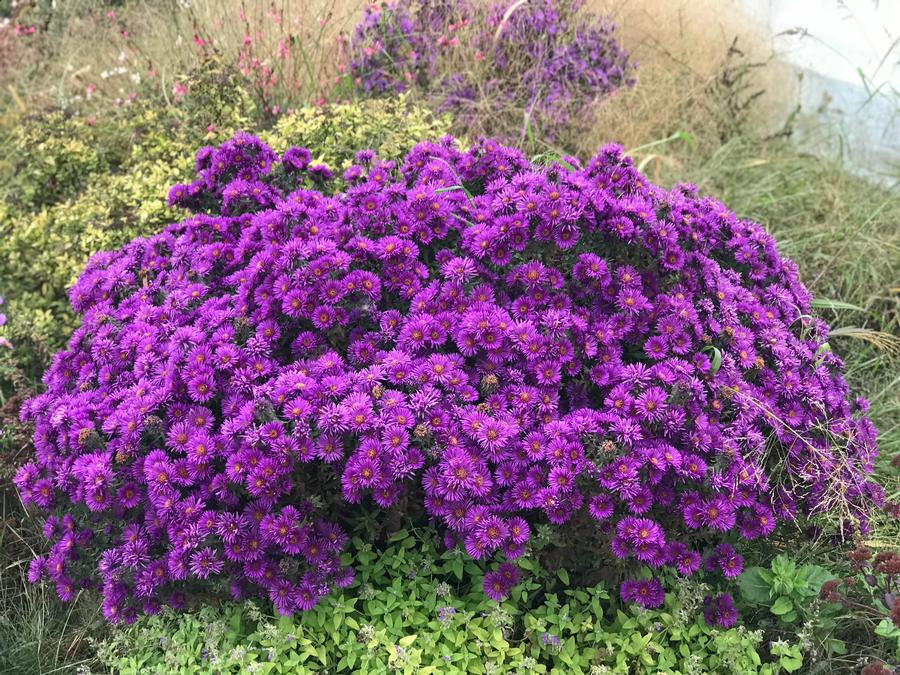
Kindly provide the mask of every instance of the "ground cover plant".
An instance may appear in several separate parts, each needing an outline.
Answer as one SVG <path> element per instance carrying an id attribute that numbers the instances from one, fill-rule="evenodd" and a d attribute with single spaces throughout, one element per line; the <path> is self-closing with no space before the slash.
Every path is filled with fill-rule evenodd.
<path id="1" fill-rule="evenodd" d="M 702 602 L 709 589 L 697 582 L 674 582 L 664 607 L 654 610 L 616 606 L 615 596 L 601 584 L 571 588 L 565 569 L 553 574 L 527 559 L 528 577 L 502 605 L 485 598 L 478 579 L 488 572 L 484 564 L 462 560 L 460 551 L 447 551 L 435 537 L 401 529 L 379 550 L 357 538 L 348 546 L 362 573 L 350 587 L 327 599 L 311 611 L 290 618 L 274 616 L 255 603 L 229 603 L 183 615 L 166 611 L 115 633 L 99 650 L 104 664 L 119 673 L 294 673 L 299 668 L 337 672 L 463 673 L 533 672 L 678 674 L 701 671 L 742 675 L 779 672 L 784 656 L 764 661 L 760 655 L 762 635 L 739 627 L 722 630 L 707 626 L 702 618 Z"/>

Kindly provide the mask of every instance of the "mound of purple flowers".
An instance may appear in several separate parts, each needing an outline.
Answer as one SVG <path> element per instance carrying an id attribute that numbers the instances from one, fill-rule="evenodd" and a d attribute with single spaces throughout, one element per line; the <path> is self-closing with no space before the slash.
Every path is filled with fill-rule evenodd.
<path id="1" fill-rule="evenodd" d="M 439 111 L 450 111 L 462 128 L 482 128 L 494 133 L 504 130 L 496 121 L 505 119 L 504 113 L 514 111 L 514 128 L 523 129 L 523 117 L 544 136 L 554 137 L 560 132 L 589 123 L 593 106 L 620 88 L 634 83 L 633 73 L 635 65 L 614 38 L 614 26 L 604 18 L 582 11 L 584 0 L 533 0 L 523 3 L 497 2 L 482 13 L 466 0 L 431 0 L 413 3 L 408 0 L 399 0 L 376 9 L 369 9 L 354 31 L 353 48 L 356 55 L 351 68 L 358 86 L 366 92 L 390 93 L 416 86 L 434 99 Z M 460 61 L 460 40 L 467 45 L 473 62 L 455 68 L 452 75 L 439 76 L 441 59 Z"/>
<path id="2" fill-rule="evenodd" d="M 429 87 L 436 75 L 435 69 L 441 53 L 454 48 L 459 43 L 455 32 L 467 24 L 468 6 L 461 0 L 395 0 L 380 7 L 367 7 L 362 18 L 354 29 L 351 45 L 354 56 L 351 67 L 357 86 L 367 93 L 388 94 L 407 91 L 411 86 Z"/>
<path id="3" fill-rule="evenodd" d="M 331 196 L 307 187 L 308 153 L 294 148 L 280 158 L 257 139 L 242 133 L 218 148 L 200 151 L 196 182 L 172 188 L 171 200 L 197 213 L 157 235 L 94 257 L 69 294 L 84 321 L 44 378 L 48 391 L 25 404 L 23 417 L 34 420 L 36 456 L 15 478 L 24 501 L 65 515 L 46 520 L 51 553 L 34 561 L 30 577 L 51 579 L 66 600 L 82 585 L 101 584 L 108 619 L 129 619 L 216 581 L 230 583 L 233 594 L 266 593 L 281 613 L 309 608 L 333 585 L 347 584 L 354 574 L 338 560 L 346 536 L 336 524 L 345 503 L 385 509 L 418 498 L 430 518 L 444 527 L 448 546 L 461 545 L 473 558 L 518 558 L 535 523 L 562 525 L 584 510 L 598 520 L 597 537 L 620 560 L 692 574 L 700 570 L 704 541 L 720 545 L 705 559 L 708 573 L 731 579 L 744 563 L 727 541 L 767 537 L 779 522 L 825 511 L 860 520 L 881 491 L 868 477 L 876 451 L 876 432 L 866 417 L 854 415 L 837 356 L 822 347 L 828 327 L 810 316 L 809 294 L 763 229 L 684 186 L 669 192 L 648 184 L 617 147 L 607 147 L 580 169 L 572 157 L 548 167 L 532 164 L 520 152 L 486 140 L 463 152 L 450 139 L 418 145 L 398 168 L 363 151 L 345 175 L 346 189 Z M 502 598 L 519 579 L 514 566 L 504 565 L 484 583 L 491 597 Z M 658 582 L 628 582 L 622 595 L 651 606 L 663 601 Z M 709 615 L 731 615 L 724 599 Z"/>

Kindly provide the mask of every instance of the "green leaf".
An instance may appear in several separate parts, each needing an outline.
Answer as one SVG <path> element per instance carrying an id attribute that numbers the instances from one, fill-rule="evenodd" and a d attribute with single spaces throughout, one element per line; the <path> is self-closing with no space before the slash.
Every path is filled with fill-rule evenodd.
<path id="1" fill-rule="evenodd" d="M 780 620 L 785 623 L 793 623 L 798 619 L 798 615 L 796 611 L 793 610 L 779 617 Z"/>
<path id="2" fill-rule="evenodd" d="M 752 567 L 745 570 L 739 577 L 738 584 L 741 592 L 745 600 L 754 604 L 763 605 L 768 604 L 770 600 L 770 587 L 762 576 L 763 568 L 759 567 Z"/>
<path id="3" fill-rule="evenodd" d="M 785 671 L 789 673 L 797 671 L 802 667 L 803 661 L 802 656 L 786 655 L 779 658 L 779 664 Z"/>
<path id="4" fill-rule="evenodd" d="M 818 595 L 822 585 L 827 581 L 836 577 L 826 569 L 817 565 L 805 565 L 800 569 L 805 574 L 807 586 L 811 592 L 810 595 Z"/>
<path id="5" fill-rule="evenodd" d="M 405 539 L 409 536 L 407 529 L 402 529 L 392 534 L 388 541 L 393 542 L 400 541 Z"/>
<path id="6" fill-rule="evenodd" d="M 856 305 L 841 301 L 825 298 L 816 298 L 811 301 L 811 307 L 819 309 L 830 309 L 834 310 L 841 309 L 865 312 L 865 309 Z"/>
<path id="7" fill-rule="evenodd" d="M 400 639 L 398 643 L 401 647 L 406 648 L 410 646 L 417 638 L 416 634 L 408 635 Z"/>
<path id="8" fill-rule="evenodd" d="M 721 367 L 722 361 L 722 353 L 717 347 L 709 345 L 711 346 L 704 347 L 701 351 L 705 352 L 709 351 L 712 355 L 711 360 L 710 375 L 715 375 Z"/>
<path id="9" fill-rule="evenodd" d="M 568 572 L 564 569 L 560 569 L 557 571 L 557 575 L 564 584 L 568 586 L 570 582 Z"/>
<path id="10" fill-rule="evenodd" d="M 884 637 L 900 637 L 900 629 L 893 624 L 891 620 L 886 618 L 881 621 L 876 627 L 874 631 L 875 634 Z"/>
<path id="11" fill-rule="evenodd" d="M 770 611 L 777 616 L 785 615 L 792 610 L 794 606 L 792 602 L 788 597 L 781 596 L 771 605 Z"/>

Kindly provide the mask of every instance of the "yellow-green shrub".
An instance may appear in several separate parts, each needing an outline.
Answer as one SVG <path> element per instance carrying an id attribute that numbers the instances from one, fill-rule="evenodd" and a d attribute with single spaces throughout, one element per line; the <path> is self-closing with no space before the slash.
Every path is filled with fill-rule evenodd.
<path id="1" fill-rule="evenodd" d="M 26 116 L 6 120 L 12 127 L 6 140 L 5 171 L 12 174 L 0 192 L 9 203 L 21 209 L 30 209 L 72 197 L 84 189 L 92 175 L 110 170 L 115 163 L 114 150 L 107 144 L 97 142 L 101 130 L 61 111 L 54 111 L 47 114 Z"/>
<path id="2" fill-rule="evenodd" d="M 60 347 L 75 325 L 65 293 L 92 254 L 119 247 L 133 238 L 161 231 L 168 223 L 184 218 L 184 213 L 165 204 L 170 185 L 191 179 L 194 153 L 201 144 L 219 142 L 239 128 L 254 127 L 252 103 L 240 93 L 227 93 L 213 81 L 206 96 L 197 93 L 210 77 L 199 83 L 191 83 L 192 99 L 207 102 L 188 110 L 164 111 L 150 107 L 137 107 L 100 127 L 56 112 L 31 119 L 11 134 L 15 171 L 5 181 L 0 177 L 0 194 L 8 194 L 7 205 L 0 204 L 0 292 L 7 297 L 9 324 L 0 334 L 14 342 L 30 335 L 52 347 Z M 309 147 L 318 161 L 337 169 L 347 166 L 358 149 L 372 148 L 383 158 L 398 158 L 420 140 L 439 137 L 449 130 L 449 121 L 435 117 L 401 98 L 393 101 L 372 101 L 308 109 L 280 119 L 262 137 L 280 152 L 292 145 Z M 0 382 L 12 362 L 23 360 L 25 355 L 3 350 L 0 354 Z"/>
<path id="3" fill-rule="evenodd" d="M 412 106 L 405 95 L 396 98 L 301 109 L 294 114 L 280 118 L 270 132 L 261 134 L 260 138 L 278 152 L 283 152 L 290 144 L 309 148 L 315 160 L 336 169 L 343 169 L 350 165 L 356 152 L 361 149 L 373 148 L 381 158 L 396 159 L 402 156 L 417 142 L 428 139 L 435 139 L 449 132 L 450 123 L 448 118 L 438 118 L 426 109 Z"/>

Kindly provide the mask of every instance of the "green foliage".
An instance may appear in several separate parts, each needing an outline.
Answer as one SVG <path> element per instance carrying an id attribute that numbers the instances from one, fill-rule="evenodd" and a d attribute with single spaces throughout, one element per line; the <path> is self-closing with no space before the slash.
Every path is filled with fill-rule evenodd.
<path id="1" fill-rule="evenodd" d="M 351 587 L 326 599 L 311 611 L 290 618 L 272 616 L 254 603 L 229 603 L 181 615 L 170 612 L 141 619 L 133 626 L 119 629 L 98 649 L 105 666 L 118 673 L 304 673 L 308 672 L 427 673 L 647 673 L 777 673 L 776 666 L 763 664 L 757 650 L 762 636 L 742 628 L 718 630 L 703 623 L 700 608 L 706 588 L 682 582 L 660 610 L 619 609 L 602 584 L 587 588 L 567 588 L 565 570 L 552 574 L 539 568 L 533 559 L 521 560 L 528 577 L 515 589 L 509 600 L 499 605 L 487 599 L 480 587 L 485 567 L 454 552 L 440 552 L 434 536 L 400 530 L 383 551 L 354 538 L 350 548 L 360 575 Z"/>
<path id="2" fill-rule="evenodd" d="M 193 154 L 201 144 L 221 141 L 237 129 L 252 126 L 254 110 L 248 95 L 232 84 L 213 63 L 191 81 L 191 97 L 185 107 L 169 110 L 136 105 L 102 125 L 56 112 L 31 118 L 12 134 L 5 171 L 0 172 L 0 194 L 6 195 L 6 204 L 0 205 L 0 292 L 7 298 L 9 323 L 1 333 L 17 348 L 0 351 L 0 394 L 29 381 L 33 386 L 48 363 L 44 355 L 62 346 L 76 324 L 65 293 L 92 254 L 120 246 L 135 237 L 159 232 L 169 223 L 185 217 L 180 211 L 166 207 L 169 186 L 192 178 Z M 357 149 L 373 148 L 385 159 L 396 159 L 421 139 L 443 135 L 448 123 L 412 106 L 404 99 L 300 110 L 296 115 L 284 117 L 264 137 L 279 151 L 293 145 L 310 147 L 320 161 L 335 168 L 348 165 Z"/>
<path id="3" fill-rule="evenodd" d="M 98 142 L 99 130 L 61 111 L 55 111 L 48 114 L 27 117 L 18 123 L 8 141 L 6 170 L 13 173 L 12 179 L 4 187 L 5 197 L 24 210 L 58 202 L 76 195 L 84 189 L 93 174 L 109 170 L 114 159 L 105 145 Z"/>
<path id="4" fill-rule="evenodd" d="M 799 566 L 789 557 L 782 554 L 775 558 L 768 569 L 761 567 L 752 567 L 745 570 L 739 578 L 739 586 L 744 600 L 752 605 L 764 606 L 782 622 L 788 624 L 796 622 L 802 615 L 803 611 L 818 594 L 824 582 L 835 577 L 830 572 L 821 566 L 810 564 Z"/>
<path id="5" fill-rule="evenodd" d="M 350 165 L 356 152 L 362 149 L 374 149 L 382 159 L 397 160 L 419 141 L 438 139 L 449 132 L 450 120 L 446 117 L 436 117 L 426 109 L 411 106 L 408 96 L 402 95 L 394 98 L 318 107 L 302 108 L 294 114 L 279 118 L 271 132 L 260 135 L 261 139 L 277 152 L 283 152 L 290 145 L 301 145 L 310 149 L 314 161 L 323 163 L 335 169 L 343 169 Z"/>
<path id="6" fill-rule="evenodd" d="M 782 640 L 772 642 L 769 646 L 770 652 L 773 657 L 777 657 L 779 666 L 787 673 L 791 673 L 795 672 L 801 668 L 803 664 L 803 655 L 799 646 Z"/>

